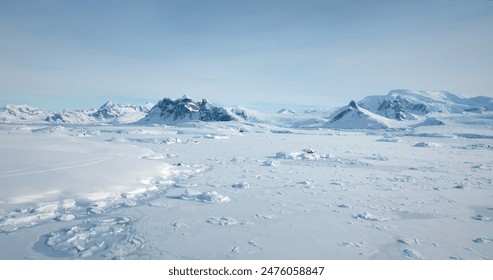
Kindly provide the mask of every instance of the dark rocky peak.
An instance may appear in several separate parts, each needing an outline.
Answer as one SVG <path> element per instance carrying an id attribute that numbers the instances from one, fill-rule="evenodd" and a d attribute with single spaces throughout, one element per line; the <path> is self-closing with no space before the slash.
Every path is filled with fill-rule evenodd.
<path id="1" fill-rule="evenodd" d="M 174 100 L 169 98 L 165 98 L 158 102 L 149 112 L 143 120 L 143 122 L 169 123 L 196 120 L 209 122 L 220 121 L 230 121 L 235 119 L 232 114 L 222 107 L 218 107 L 211 104 L 205 99 L 199 102 L 195 102 L 186 95 Z"/>
<path id="2" fill-rule="evenodd" d="M 353 100 L 351 100 L 348 106 L 349 106 L 349 108 L 357 109 L 359 108 L 355 101 Z"/>

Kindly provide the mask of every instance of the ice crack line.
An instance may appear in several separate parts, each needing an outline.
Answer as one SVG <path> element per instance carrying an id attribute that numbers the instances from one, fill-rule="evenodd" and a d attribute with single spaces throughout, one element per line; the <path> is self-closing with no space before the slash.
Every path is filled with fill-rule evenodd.
<path id="1" fill-rule="evenodd" d="M 0 178 L 8 177 L 21 176 L 33 174 L 37 174 L 55 171 L 62 170 L 70 169 L 80 167 L 87 166 L 110 160 L 113 157 L 104 157 L 106 158 L 101 158 L 97 160 L 85 161 L 80 161 L 71 163 L 71 165 L 67 165 L 60 167 L 51 168 L 42 170 L 31 171 L 27 172 L 23 172 L 10 174 L 0 175 Z"/>

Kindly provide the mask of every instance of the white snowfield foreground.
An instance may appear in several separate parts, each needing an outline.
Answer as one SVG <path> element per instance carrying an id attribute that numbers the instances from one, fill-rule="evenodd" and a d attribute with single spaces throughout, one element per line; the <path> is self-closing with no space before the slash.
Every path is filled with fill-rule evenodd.
<path id="1" fill-rule="evenodd" d="M 485 115 L 479 120 L 472 113 L 470 121 L 443 118 L 445 125 L 386 130 L 281 129 L 268 125 L 235 122 L 205 123 L 201 122 L 185 123 L 174 126 L 112 126 L 0 124 L 0 259 L 331 259 L 493 259 L 493 121 Z"/>

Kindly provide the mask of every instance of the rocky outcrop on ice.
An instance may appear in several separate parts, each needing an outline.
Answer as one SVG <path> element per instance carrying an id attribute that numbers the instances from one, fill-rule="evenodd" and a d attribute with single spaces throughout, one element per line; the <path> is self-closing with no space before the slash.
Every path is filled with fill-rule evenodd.
<path id="1" fill-rule="evenodd" d="M 159 101 L 139 123 L 162 123 L 171 124 L 175 123 L 195 120 L 196 121 L 214 122 L 221 121 L 231 121 L 235 119 L 235 116 L 230 112 L 224 108 L 215 106 L 211 104 L 205 99 L 200 102 L 196 102 L 184 95 L 183 97 L 175 100 L 168 98 L 164 98 L 163 100 Z"/>
<path id="2" fill-rule="evenodd" d="M 433 91 L 411 90 L 401 89 L 403 90 L 392 90 L 387 95 L 377 96 L 369 96 L 358 102 L 359 106 L 381 116 L 391 119 L 400 120 L 417 120 L 430 113 L 437 113 L 454 114 L 468 112 L 482 113 L 493 109 L 493 98 L 481 97 L 468 98 L 445 91 Z"/>
<path id="3" fill-rule="evenodd" d="M 381 129 L 390 128 L 392 120 L 386 118 L 379 115 L 373 113 L 357 105 L 355 101 L 351 101 L 348 105 L 340 109 L 334 113 L 332 118 L 323 126 L 329 128 L 359 129 Z"/>

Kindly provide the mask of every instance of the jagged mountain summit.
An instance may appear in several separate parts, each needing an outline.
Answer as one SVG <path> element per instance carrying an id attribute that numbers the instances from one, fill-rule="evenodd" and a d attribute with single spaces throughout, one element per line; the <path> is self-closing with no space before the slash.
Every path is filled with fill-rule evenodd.
<path id="1" fill-rule="evenodd" d="M 92 117 L 103 122 L 131 123 L 141 119 L 150 111 L 154 104 L 148 103 L 140 106 L 134 105 L 121 105 L 108 101 L 93 113 L 89 114 Z"/>
<path id="2" fill-rule="evenodd" d="M 165 98 L 157 103 L 143 119 L 137 123 L 161 123 L 170 124 L 194 120 L 197 121 L 213 122 L 224 121 L 231 121 L 236 119 L 234 114 L 224 108 L 215 106 L 211 104 L 205 99 L 200 102 L 196 102 L 187 96 L 183 96 L 182 98 L 176 99 Z"/>
<path id="3" fill-rule="evenodd" d="M 373 113 L 357 105 L 355 101 L 352 100 L 347 106 L 343 107 L 334 113 L 330 121 L 328 121 L 323 127 L 332 128 L 359 129 L 385 129 L 390 127 L 392 120 L 386 118 L 379 115 Z"/>
<path id="4" fill-rule="evenodd" d="M 432 113 L 455 114 L 460 114 L 466 112 L 472 112 L 481 113 L 493 110 L 493 98 L 481 97 L 468 98 L 445 91 L 429 91 L 400 89 L 390 91 L 387 95 L 369 96 L 358 102 L 359 106 L 384 117 L 401 121 L 404 120 L 416 120 L 423 119 L 425 115 Z"/>

